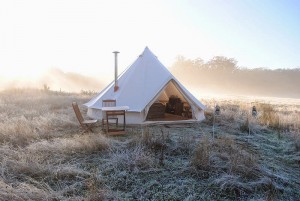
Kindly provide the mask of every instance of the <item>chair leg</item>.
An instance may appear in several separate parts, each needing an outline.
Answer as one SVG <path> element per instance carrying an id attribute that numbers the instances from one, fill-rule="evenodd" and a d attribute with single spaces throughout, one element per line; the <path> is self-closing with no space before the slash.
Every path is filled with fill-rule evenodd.
<path id="1" fill-rule="evenodd" d="M 83 130 L 84 128 L 83 133 L 90 132 L 88 131 L 93 132 L 93 130 L 92 130 L 91 125 L 89 126 L 90 125 L 85 125 L 85 129 L 84 127 Z"/>
<path id="2" fill-rule="evenodd" d="M 87 131 L 89 131 L 93 132 L 92 128 L 89 126 L 88 125 Z"/>
<path id="3" fill-rule="evenodd" d="M 90 130 L 86 127 L 82 127 L 81 132 L 79 133 L 83 134 L 88 132 Z"/>

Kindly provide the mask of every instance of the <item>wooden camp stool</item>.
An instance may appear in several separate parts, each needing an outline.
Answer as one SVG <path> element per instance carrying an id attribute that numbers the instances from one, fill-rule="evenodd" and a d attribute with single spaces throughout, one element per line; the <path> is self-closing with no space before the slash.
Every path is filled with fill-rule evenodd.
<path id="1" fill-rule="evenodd" d="M 106 115 L 106 119 L 107 123 L 109 119 L 111 116 L 122 116 L 123 118 L 123 125 L 121 129 L 117 128 L 110 128 L 109 123 L 106 124 L 106 133 L 109 135 L 121 135 L 126 134 L 126 130 L 125 132 L 126 126 L 126 110 L 130 109 L 129 108 L 128 106 L 117 106 L 115 107 L 103 107 L 102 110 Z"/>

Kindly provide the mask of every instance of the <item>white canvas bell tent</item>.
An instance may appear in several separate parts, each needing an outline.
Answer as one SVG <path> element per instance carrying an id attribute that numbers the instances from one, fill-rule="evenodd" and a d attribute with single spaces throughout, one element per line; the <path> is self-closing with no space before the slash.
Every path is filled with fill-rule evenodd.
<path id="1" fill-rule="evenodd" d="M 120 75 L 117 80 L 119 89 L 115 92 L 114 87 L 114 81 L 109 85 L 95 97 L 83 105 L 88 106 L 88 116 L 94 119 L 102 119 L 102 100 L 112 99 L 116 100 L 116 106 L 129 106 L 129 109 L 126 113 L 126 124 L 142 124 L 146 121 L 149 110 L 153 103 L 161 102 L 165 104 L 169 100 L 170 96 L 177 97 L 190 107 L 191 115 L 190 120 L 200 121 L 205 119 L 204 112 L 205 106 L 190 93 L 167 69 L 147 47 L 146 47 L 142 54 L 137 58 L 135 62 Z"/>

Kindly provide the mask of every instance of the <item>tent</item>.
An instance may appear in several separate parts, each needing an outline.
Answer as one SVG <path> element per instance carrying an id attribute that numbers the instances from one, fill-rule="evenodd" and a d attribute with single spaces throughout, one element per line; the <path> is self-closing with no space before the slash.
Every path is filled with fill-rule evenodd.
<path id="1" fill-rule="evenodd" d="M 126 112 L 126 124 L 142 124 L 148 120 L 147 116 L 151 107 L 155 103 L 160 103 L 165 107 L 171 97 L 175 97 L 181 101 L 185 105 L 189 108 L 190 117 L 182 118 L 178 118 L 180 121 L 189 120 L 200 121 L 205 119 L 204 112 L 205 106 L 190 93 L 167 69 L 147 47 L 146 47 L 141 55 L 136 59 L 134 63 L 118 76 L 117 80 L 119 89 L 115 92 L 114 87 L 114 82 L 111 83 L 95 97 L 83 105 L 88 107 L 87 115 L 91 118 L 96 119 L 102 119 L 102 101 L 108 99 L 115 99 L 117 106 L 129 106 L 130 109 Z M 168 121 L 168 118 L 163 118 L 159 120 Z M 168 117 L 173 114 L 167 114 Z M 180 114 L 179 116 L 184 116 Z"/>

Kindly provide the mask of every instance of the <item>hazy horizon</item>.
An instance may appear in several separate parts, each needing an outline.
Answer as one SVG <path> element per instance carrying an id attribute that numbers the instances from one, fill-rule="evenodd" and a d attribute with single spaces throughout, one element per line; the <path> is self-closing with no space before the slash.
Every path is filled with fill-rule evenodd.
<path id="1" fill-rule="evenodd" d="M 189 63 L 196 65 L 192 67 L 187 64 L 185 65 L 178 65 L 178 61 L 176 62 L 168 69 L 191 92 L 199 99 L 207 98 L 236 97 L 268 98 L 291 99 L 300 99 L 299 93 L 293 93 L 295 87 L 297 88 L 297 82 L 294 87 L 291 87 L 289 81 L 293 81 L 291 78 L 286 81 L 276 82 L 275 76 L 273 79 L 271 74 L 266 76 L 264 73 L 276 73 L 277 70 L 297 76 L 293 70 L 283 70 L 254 69 L 240 68 L 240 72 L 246 75 L 247 77 L 239 76 L 235 78 L 225 72 L 217 72 L 224 77 L 222 79 L 223 84 L 218 84 L 213 77 L 200 69 L 193 60 L 186 59 Z M 46 84 L 49 88 L 49 89 L 54 91 L 71 92 L 79 93 L 83 91 L 98 93 L 110 83 L 114 80 L 113 74 L 108 77 L 98 76 L 87 76 L 74 72 L 66 72 L 58 68 L 51 68 L 42 75 L 33 79 L 0 79 L 0 91 L 4 90 L 15 89 L 33 88 L 43 90 Z M 255 78 L 257 81 L 252 84 L 248 85 L 246 79 L 254 80 L 251 76 L 249 78 L 249 72 L 253 73 L 259 78 Z M 264 86 L 260 85 L 262 77 L 266 77 L 268 84 Z M 283 87 L 284 91 L 280 90 L 273 90 Z M 282 86 L 282 82 L 286 82 L 286 84 Z M 285 88 L 291 89 L 286 92 Z M 214 74 L 217 73 L 213 71 L 210 73 Z M 233 87 L 228 88 L 231 84 Z M 282 77 L 286 77 L 284 73 Z"/>

